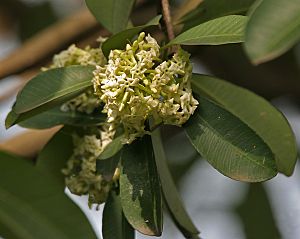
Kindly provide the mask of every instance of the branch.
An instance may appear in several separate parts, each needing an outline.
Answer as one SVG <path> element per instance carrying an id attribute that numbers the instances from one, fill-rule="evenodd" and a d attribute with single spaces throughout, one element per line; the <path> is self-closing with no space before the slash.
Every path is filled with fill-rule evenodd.
<path id="1" fill-rule="evenodd" d="M 93 35 L 97 34 L 94 40 L 100 35 L 104 36 L 108 36 L 108 32 L 102 28 L 100 25 L 87 9 L 83 9 L 67 18 L 62 20 L 55 24 L 38 33 L 26 42 L 18 49 L 17 49 L 0 62 L 0 80 L 3 78 L 13 74 L 17 74 L 29 68 L 40 66 L 41 62 L 42 62 L 56 53 L 63 49 L 70 44 L 82 40 L 81 37 L 86 37 L 90 40 Z M 148 15 L 148 13 L 145 14 L 145 10 L 141 11 L 139 10 L 146 4 L 145 0 L 138 0 L 136 4 L 137 9 L 134 13 L 134 18 L 138 17 L 138 22 L 143 21 Z M 147 7 L 146 10 L 152 10 Z"/>
<path id="2" fill-rule="evenodd" d="M 18 73 L 34 65 L 39 63 L 50 55 L 55 53 L 59 50 L 63 48 L 67 44 L 71 43 L 75 39 L 91 31 L 96 29 L 99 25 L 89 11 L 85 9 L 80 11 L 73 15 L 53 25 L 39 33 L 32 38 L 25 42 L 23 46 L 19 49 L 17 49 L 13 52 L 6 58 L 0 61 L 0 79 L 8 76 L 14 74 Z"/>
<path id="3" fill-rule="evenodd" d="M 169 40 L 175 39 L 174 38 L 175 36 L 173 27 L 172 22 L 172 20 L 170 12 L 169 0 L 161 0 L 161 2 L 163 14 L 164 19 L 167 30 L 167 32 Z"/>

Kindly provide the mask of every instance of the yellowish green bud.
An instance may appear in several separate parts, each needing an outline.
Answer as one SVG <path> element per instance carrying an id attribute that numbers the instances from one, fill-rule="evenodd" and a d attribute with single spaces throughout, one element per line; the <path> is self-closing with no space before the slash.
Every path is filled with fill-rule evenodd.
<path id="1" fill-rule="evenodd" d="M 97 173 L 96 164 L 97 158 L 101 153 L 106 146 L 110 143 L 113 137 L 113 134 L 105 128 L 100 129 L 94 128 L 99 132 L 96 134 L 85 135 L 83 136 L 73 135 L 74 150 L 73 154 L 68 161 L 65 169 L 63 169 L 63 173 L 65 176 L 65 181 L 66 185 L 73 194 L 80 195 L 89 195 L 89 204 L 100 204 L 105 202 L 112 184 L 112 181 L 107 181 L 101 174 Z"/>

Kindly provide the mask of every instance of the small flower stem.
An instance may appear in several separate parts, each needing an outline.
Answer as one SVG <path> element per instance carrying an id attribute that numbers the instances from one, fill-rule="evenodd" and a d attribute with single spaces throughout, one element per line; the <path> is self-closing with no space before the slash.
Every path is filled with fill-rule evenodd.
<path id="1" fill-rule="evenodd" d="M 169 40 L 171 40 L 175 38 L 174 30 L 173 28 L 171 16 L 170 9 L 169 0 L 161 0 L 162 12 L 163 10 L 163 15 L 167 30 L 167 32 Z"/>

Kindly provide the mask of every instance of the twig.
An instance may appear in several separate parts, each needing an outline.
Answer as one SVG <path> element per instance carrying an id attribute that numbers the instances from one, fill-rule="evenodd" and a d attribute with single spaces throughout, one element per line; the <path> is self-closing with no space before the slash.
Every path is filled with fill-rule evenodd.
<path id="1" fill-rule="evenodd" d="M 165 23 L 167 30 L 167 32 L 169 40 L 175 39 L 174 38 L 175 36 L 173 27 L 172 22 L 171 14 L 170 11 L 169 0 L 161 0 L 161 4 L 163 12 L 163 15 Z"/>
<path id="2" fill-rule="evenodd" d="M 0 62 L 0 80 L 3 78 L 13 74 L 17 74 L 31 67 L 36 67 L 43 61 L 59 51 L 65 48 L 67 45 L 78 41 L 80 37 L 90 36 L 96 32 L 100 35 L 104 36 L 108 36 L 108 32 L 104 30 L 87 9 L 83 9 L 67 18 L 53 25 L 37 34 L 26 42 L 18 49 L 1 61 Z M 136 4 L 136 8 L 141 8 L 147 2 L 144 0 L 138 0 Z M 140 11 L 138 10 L 133 12 L 140 16 L 138 19 L 144 19 L 145 15 L 145 11 Z M 147 6 L 147 11 L 150 9 Z"/>

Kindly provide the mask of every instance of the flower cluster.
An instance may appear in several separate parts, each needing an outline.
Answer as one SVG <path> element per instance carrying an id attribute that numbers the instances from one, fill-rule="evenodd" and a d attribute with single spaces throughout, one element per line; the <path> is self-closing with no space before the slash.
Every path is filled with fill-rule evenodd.
<path id="1" fill-rule="evenodd" d="M 89 134 L 81 135 L 73 134 L 73 140 L 74 148 L 72 156 L 68 161 L 65 169 L 63 169 L 63 173 L 65 176 L 65 184 L 73 194 L 80 195 L 89 195 L 89 206 L 94 203 L 99 204 L 103 203 L 106 199 L 112 183 L 112 181 L 104 176 L 98 173 L 96 167 L 96 162 L 97 158 L 107 144 L 111 142 L 113 134 L 105 129 L 105 125 L 100 127 L 94 127 Z M 85 49 L 81 49 L 72 44 L 68 49 L 54 56 L 52 65 L 48 69 L 63 67 L 74 65 L 104 65 L 106 60 L 102 52 L 101 48 L 94 48 L 86 47 Z M 91 113 L 96 109 L 100 107 L 100 101 L 91 88 L 77 97 L 67 102 L 61 106 L 61 110 L 64 111 Z M 47 71 L 47 68 L 42 69 Z"/>
<path id="2" fill-rule="evenodd" d="M 63 171 L 65 176 L 65 181 L 66 185 L 73 194 L 80 195 L 89 195 L 89 205 L 94 203 L 99 204 L 103 203 L 106 199 L 112 184 L 112 180 L 105 178 L 105 176 L 98 173 L 97 171 L 96 164 L 97 158 L 105 148 L 107 144 L 111 142 L 113 135 L 104 128 L 94 128 L 92 133 L 80 136 L 74 133 L 73 138 L 74 149 L 72 157 L 67 161 L 67 167 Z"/>
<path id="3" fill-rule="evenodd" d="M 145 37 L 145 33 L 141 33 L 136 41 L 131 45 L 127 45 L 125 50 L 112 50 L 109 55 L 108 64 L 101 66 L 95 66 L 98 68 L 94 72 L 94 77 L 93 81 L 95 92 L 104 104 L 104 112 L 107 113 L 107 121 L 110 125 L 111 130 L 120 125 L 124 127 L 126 143 L 130 143 L 137 137 L 141 137 L 146 133 L 145 128 L 145 124 L 146 120 L 154 120 L 155 124 L 163 123 L 180 126 L 188 120 L 195 110 L 198 104 L 197 100 L 193 98 L 189 81 L 192 71 L 192 67 L 189 58 L 189 54 L 181 49 L 169 60 L 163 61 L 160 57 L 160 48 L 155 39 L 149 35 Z"/>
<path id="4" fill-rule="evenodd" d="M 78 48 L 73 43 L 69 48 L 54 56 L 52 65 L 49 66 L 49 68 L 44 68 L 43 70 L 49 69 L 69 66 L 74 65 L 84 65 L 82 66 L 89 65 L 102 65 L 106 64 L 106 59 L 102 52 L 101 48 L 92 48 L 88 46 L 84 49 Z M 89 114 L 91 113 L 100 106 L 100 102 L 98 97 L 94 93 L 91 88 L 84 93 L 62 105 L 61 110 L 64 111 L 76 111 L 85 113 Z"/>
<path id="5" fill-rule="evenodd" d="M 54 56 L 52 65 L 48 68 L 53 68 L 64 67 L 74 65 L 103 65 L 106 63 L 106 59 L 102 52 L 101 48 L 92 48 L 88 46 L 84 49 L 79 48 L 77 47 L 73 44 L 66 50 L 65 50 Z"/>
<path id="6" fill-rule="evenodd" d="M 91 113 L 103 104 L 103 112 L 107 114 L 107 121 L 100 126 L 88 127 L 83 135 L 74 134 L 74 151 L 64 171 L 66 185 L 72 193 L 79 195 L 89 194 L 89 204 L 99 204 L 105 201 L 112 184 L 113 180 L 97 172 L 97 159 L 109 143 L 113 140 L 116 130 L 120 128 L 124 133 L 124 143 L 128 144 L 147 133 L 146 126 L 147 121 L 151 121 L 154 125 L 169 124 L 180 126 L 185 123 L 194 112 L 199 102 L 193 98 L 189 79 L 192 72 L 192 66 L 190 62 L 188 53 L 180 49 L 169 59 L 164 61 L 161 56 L 160 47 L 154 38 L 142 32 L 136 41 L 127 45 L 125 50 L 112 50 L 107 62 L 100 48 L 93 49 L 89 47 L 82 49 L 78 48 L 74 45 L 54 57 L 51 68 L 63 67 L 73 65 L 96 65 L 93 81 L 94 90 L 91 88 L 84 93 L 62 105 L 61 110 L 67 111 Z"/>

